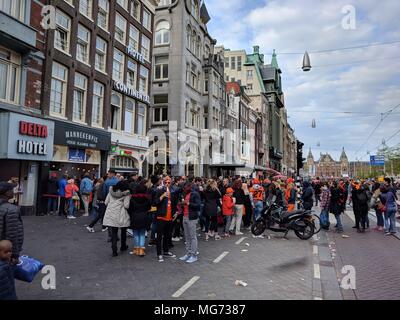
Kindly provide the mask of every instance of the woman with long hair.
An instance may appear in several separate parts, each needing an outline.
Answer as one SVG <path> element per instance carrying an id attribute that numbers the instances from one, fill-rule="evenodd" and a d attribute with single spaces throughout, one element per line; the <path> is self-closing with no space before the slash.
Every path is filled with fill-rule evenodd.
<path id="1" fill-rule="evenodd" d="M 221 194 L 218 188 L 216 180 L 209 179 L 207 183 L 206 187 L 202 194 L 204 201 L 204 212 L 206 216 L 205 230 L 206 234 L 206 241 L 208 241 L 210 237 L 214 237 L 215 234 L 215 240 L 220 240 L 221 238 L 218 233 L 218 223 L 217 219 L 218 209 L 221 205 Z"/>
<path id="2" fill-rule="evenodd" d="M 127 228 L 130 227 L 130 218 L 128 212 L 130 204 L 130 192 L 129 183 L 124 180 L 119 182 L 115 185 L 110 187 L 109 192 L 105 201 L 105 205 L 107 206 L 103 222 L 103 225 L 111 228 L 111 244 L 114 257 L 118 255 L 117 251 L 118 231 L 121 228 L 121 244 L 120 251 L 125 251 L 129 248 L 126 244 Z"/>

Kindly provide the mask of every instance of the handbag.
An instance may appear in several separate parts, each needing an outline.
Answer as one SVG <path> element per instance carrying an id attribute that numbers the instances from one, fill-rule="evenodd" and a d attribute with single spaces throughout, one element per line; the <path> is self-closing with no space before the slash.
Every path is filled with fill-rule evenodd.
<path id="1" fill-rule="evenodd" d="M 79 196 L 76 191 L 73 191 L 73 194 L 72 199 L 75 200 L 75 201 L 80 200 Z"/>
<path id="2" fill-rule="evenodd" d="M 19 263 L 15 266 L 14 273 L 14 277 L 17 279 L 22 281 L 31 283 L 38 272 L 44 267 L 43 263 L 31 257 L 25 255 L 20 257 L 19 258 Z"/>

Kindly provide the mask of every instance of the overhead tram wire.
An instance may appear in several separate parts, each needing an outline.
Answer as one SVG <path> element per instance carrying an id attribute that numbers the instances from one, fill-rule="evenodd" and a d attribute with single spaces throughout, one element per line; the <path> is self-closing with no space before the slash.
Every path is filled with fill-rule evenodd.
<path id="1" fill-rule="evenodd" d="M 372 136 L 383 122 L 393 111 L 400 107 L 400 104 L 396 105 L 396 106 L 381 114 L 382 116 L 381 120 L 380 121 L 374 129 L 370 134 L 366 140 L 360 147 L 356 152 L 354 155 L 355 157 L 359 152 L 369 141 Z"/>
<path id="2" fill-rule="evenodd" d="M 400 134 L 400 129 L 397 131 L 388 138 L 386 139 L 382 139 L 386 142 L 390 141 L 392 139 L 396 136 Z M 382 144 L 382 143 L 378 145 L 374 148 L 371 150 L 377 150 Z M 364 156 L 368 155 L 368 153 L 364 155 L 360 158 L 362 159 Z M 393 147 L 395 147 L 399 145 L 400 145 L 400 143 L 398 143 L 398 144 Z"/>

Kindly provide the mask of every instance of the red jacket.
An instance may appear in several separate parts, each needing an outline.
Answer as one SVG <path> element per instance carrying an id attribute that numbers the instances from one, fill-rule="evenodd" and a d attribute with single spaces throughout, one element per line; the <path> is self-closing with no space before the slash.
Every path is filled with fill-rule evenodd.
<path id="1" fill-rule="evenodd" d="M 222 205 L 222 211 L 223 215 L 227 215 L 228 216 L 233 215 L 234 209 L 234 204 L 233 197 L 227 196 L 229 195 L 225 195 L 223 196 Z"/>
<path id="2" fill-rule="evenodd" d="M 73 194 L 73 191 L 78 192 L 79 190 L 79 188 L 74 184 L 68 184 L 65 188 L 65 198 L 67 199 L 72 198 Z"/>

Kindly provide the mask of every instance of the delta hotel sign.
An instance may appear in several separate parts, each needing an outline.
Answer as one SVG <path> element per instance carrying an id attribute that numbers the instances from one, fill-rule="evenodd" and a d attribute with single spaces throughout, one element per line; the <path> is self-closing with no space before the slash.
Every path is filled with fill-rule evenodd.
<path id="1" fill-rule="evenodd" d="M 43 156 L 47 155 L 47 147 L 46 140 L 42 142 L 34 141 L 23 139 L 19 139 L 17 142 L 17 152 L 20 154 L 39 155 L 43 155 Z M 21 121 L 19 123 L 19 132 L 20 136 L 24 136 L 40 138 L 46 139 L 48 137 L 48 129 L 46 125 L 39 124 Z"/>

